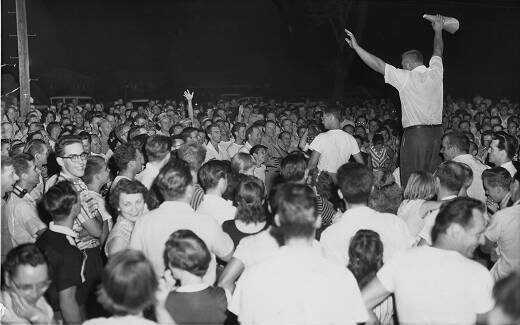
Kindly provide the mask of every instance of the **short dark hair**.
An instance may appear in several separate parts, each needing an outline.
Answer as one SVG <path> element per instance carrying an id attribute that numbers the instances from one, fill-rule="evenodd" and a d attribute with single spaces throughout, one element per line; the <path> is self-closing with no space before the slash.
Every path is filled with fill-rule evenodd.
<path id="1" fill-rule="evenodd" d="M 518 140 L 513 136 L 512 136 L 506 132 L 502 131 L 497 132 L 493 133 L 493 140 L 498 140 L 498 148 L 501 150 L 505 150 L 509 159 L 513 159 L 516 154 L 518 150 Z"/>
<path id="2" fill-rule="evenodd" d="M 520 319 L 520 273 L 516 272 L 512 272 L 512 273 L 496 282 L 493 291 L 493 297 L 495 301 L 496 306 L 501 308 L 502 312 L 510 318 L 512 322 L 516 324 Z"/>
<path id="3" fill-rule="evenodd" d="M 128 167 L 128 163 L 137 159 L 137 150 L 133 145 L 129 145 L 125 144 L 127 145 L 119 145 L 114 152 L 113 156 L 112 156 L 115 163 L 115 164 L 120 171 L 125 171 Z"/>
<path id="4" fill-rule="evenodd" d="M 247 129 L 245 135 L 246 140 L 248 140 L 250 136 L 253 132 L 256 129 L 260 129 L 262 126 L 258 124 L 254 124 L 252 125 L 248 128 Z"/>
<path id="5" fill-rule="evenodd" d="M 27 173 L 29 168 L 29 162 L 34 162 L 34 157 L 31 155 L 27 153 L 22 153 L 13 157 L 13 164 L 15 171 L 18 176 L 20 176 L 24 173 Z"/>
<path id="6" fill-rule="evenodd" d="M 149 161 L 159 161 L 165 158 L 171 149 L 171 145 L 169 137 L 160 135 L 153 135 L 148 138 L 146 142 L 145 148 L 147 156 Z"/>
<path id="7" fill-rule="evenodd" d="M 352 273 L 358 282 L 358 286 L 362 289 L 374 278 L 377 272 L 383 266 L 383 244 L 378 233 L 371 230 L 362 229 L 357 231 L 350 241 L 348 252 L 349 259 L 348 268 Z"/>
<path id="8" fill-rule="evenodd" d="M 436 169 L 433 176 L 439 178 L 440 184 L 448 189 L 448 190 L 456 192 L 460 191 L 460 190 L 464 184 L 465 178 L 465 174 L 464 167 L 461 163 L 454 161 L 445 161 L 439 165 Z"/>
<path id="9" fill-rule="evenodd" d="M 61 127 L 59 123 L 57 122 L 52 122 L 48 124 L 46 128 L 47 133 L 49 133 L 50 134 L 54 128 L 60 128 L 61 130 Z"/>
<path id="10" fill-rule="evenodd" d="M 5 167 L 6 168 L 10 166 L 14 166 L 13 159 L 12 157 L 2 155 L 0 161 L 0 166 L 2 173 Z"/>
<path id="11" fill-rule="evenodd" d="M 206 148 L 200 144 L 192 143 L 186 143 L 181 145 L 177 151 L 177 156 L 188 164 L 191 170 L 196 171 L 200 168 L 203 163 L 205 159 L 206 153 Z"/>
<path id="12" fill-rule="evenodd" d="M 136 180 L 120 179 L 111 191 L 110 194 L 110 204 L 115 211 L 119 208 L 119 202 L 120 194 L 124 193 L 127 194 L 142 194 L 143 198 L 149 209 L 152 209 L 151 198 L 148 189 L 140 182 Z"/>
<path id="13" fill-rule="evenodd" d="M 302 180 L 305 176 L 305 171 L 307 166 L 307 162 L 305 157 L 303 153 L 297 152 L 293 152 L 295 153 L 291 153 L 282 159 L 281 164 L 281 169 L 280 173 L 284 180 L 288 182 L 296 182 Z"/>
<path id="14" fill-rule="evenodd" d="M 266 220 L 266 217 L 264 205 L 265 190 L 263 182 L 258 178 L 251 176 L 244 176 L 239 184 L 236 192 L 235 201 L 237 208 L 235 219 L 244 221 L 245 223 L 258 222 L 262 222 Z"/>
<path id="15" fill-rule="evenodd" d="M 501 167 L 493 167 L 495 168 L 485 169 L 482 174 L 482 179 L 484 184 L 487 184 L 494 188 L 495 187 L 501 187 L 502 189 L 509 190 L 512 180 L 512 178 L 510 174 L 505 168 Z"/>
<path id="16" fill-rule="evenodd" d="M 107 164 L 104 158 L 100 156 L 92 155 L 87 158 L 85 167 L 84 174 L 81 178 L 85 183 L 86 184 L 91 184 L 95 175 L 99 174 L 103 169 L 107 168 Z"/>
<path id="17" fill-rule="evenodd" d="M 236 139 L 238 131 L 242 128 L 244 128 L 247 126 L 244 123 L 238 122 L 236 123 L 235 123 L 231 129 L 231 133 L 235 138 Z"/>
<path id="18" fill-rule="evenodd" d="M 259 144 L 258 145 L 254 145 L 250 150 L 249 153 L 252 155 L 257 153 L 261 150 L 266 150 L 267 152 L 268 148 L 266 146 Z"/>
<path id="19" fill-rule="evenodd" d="M 166 200 L 170 200 L 180 198 L 185 195 L 187 187 L 192 184 L 193 179 L 188 166 L 184 161 L 178 160 L 172 160 L 163 166 L 155 180 L 155 184 L 158 188 L 159 192 Z"/>
<path id="20" fill-rule="evenodd" d="M 181 133 L 182 139 L 183 139 L 185 143 L 189 137 L 190 138 L 192 133 L 194 132 L 198 132 L 198 129 L 197 129 L 193 127 L 187 127 L 183 129 Z"/>
<path id="21" fill-rule="evenodd" d="M 316 201 L 314 191 L 308 186 L 303 184 L 289 183 L 285 183 L 278 187 L 276 194 L 276 213 L 279 219 L 279 224 L 276 228 L 285 242 L 292 238 L 305 238 L 313 236 L 315 229 L 314 225 L 317 219 Z"/>
<path id="22" fill-rule="evenodd" d="M 99 300 L 104 307 L 116 315 L 136 314 L 147 308 L 155 303 L 155 296 L 158 286 L 158 282 L 153 267 L 141 251 L 126 249 L 111 256 L 106 266 L 102 275 L 102 282 L 99 293 Z"/>
<path id="23" fill-rule="evenodd" d="M 92 141 L 92 137 L 90 133 L 86 131 L 81 131 L 78 135 L 78 137 L 82 140 L 88 140 L 89 143 L 93 142 Z"/>
<path id="24" fill-rule="evenodd" d="M 204 276 L 208 270 L 211 257 L 208 247 L 201 238 L 196 235 L 192 230 L 182 229 L 172 233 L 166 242 L 163 256 L 164 260 L 164 265 L 181 269 L 200 277 Z"/>
<path id="25" fill-rule="evenodd" d="M 213 189 L 217 186 L 220 179 L 225 179 L 226 181 L 231 173 L 231 169 L 229 164 L 223 161 L 217 160 L 210 160 L 201 166 L 198 172 L 198 182 L 201 187 L 206 191 L 209 189 Z"/>
<path id="26" fill-rule="evenodd" d="M 2 271 L 4 278 L 3 280 L 5 281 L 5 275 L 9 275 L 10 279 L 14 277 L 17 271 L 18 266 L 23 265 L 29 265 L 33 267 L 44 264 L 47 265 L 47 263 L 44 255 L 35 244 L 31 243 L 26 243 L 15 247 L 9 251 L 5 257 L 5 261 L 2 265 Z"/>
<path id="27" fill-rule="evenodd" d="M 48 148 L 46 143 L 43 140 L 39 139 L 35 139 L 30 141 L 25 145 L 24 152 L 25 152 L 32 155 L 34 157 L 36 153 L 41 154 Z"/>
<path id="28" fill-rule="evenodd" d="M 55 149 L 56 157 L 63 157 L 65 154 L 65 147 L 72 144 L 77 143 L 81 145 L 82 145 L 82 142 L 80 138 L 76 136 L 72 135 L 64 135 L 58 139 L 55 145 Z"/>
<path id="29" fill-rule="evenodd" d="M 70 214 L 74 205 L 78 202 L 78 196 L 76 191 L 72 183 L 68 181 L 60 181 L 53 186 L 44 194 L 43 199 L 43 204 L 46 210 L 51 216 L 54 221 L 61 221 L 68 217 Z"/>
<path id="30" fill-rule="evenodd" d="M 333 115 L 336 120 L 341 121 L 341 110 L 337 107 L 331 106 L 326 108 L 325 108 L 323 112 L 323 115 Z"/>
<path id="31" fill-rule="evenodd" d="M 468 137 L 463 133 L 458 131 L 453 131 L 444 135 L 445 138 L 447 138 L 449 145 L 456 148 L 461 152 L 465 153 L 469 153 L 469 149 L 470 145 Z"/>
<path id="32" fill-rule="evenodd" d="M 354 162 L 350 162 L 343 165 L 338 169 L 337 176 L 337 183 L 345 200 L 349 203 L 367 203 L 374 184 L 374 178 L 373 174 L 365 165 Z"/>
<path id="33" fill-rule="evenodd" d="M 475 209 L 481 212 L 485 211 L 484 204 L 480 201 L 472 198 L 462 197 L 458 197 L 443 204 L 435 220 L 435 223 L 431 231 L 431 238 L 434 245 L 441 234 L 445 233 L 451 224 L 458 224 L 466 229 L 472 225 L 473 211 Z"/>
<path id="34" fill-rule="evenodd" d="M 419 63 L 423 64 L 424 61 L 422 53 L 420 51 L 413 49 L 407 51 L 402 54 L 402 58 L 404 58 L 406 56 L 410 57 L 413 61 Z"/>

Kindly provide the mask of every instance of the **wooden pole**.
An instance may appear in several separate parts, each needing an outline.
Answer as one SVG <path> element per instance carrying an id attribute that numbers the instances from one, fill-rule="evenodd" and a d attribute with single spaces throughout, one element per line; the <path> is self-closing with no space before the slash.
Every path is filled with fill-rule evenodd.
<path id="1" fill-rule="evenodd" d="M 28 38 L 27 31 L 27 21 L 25 0 L 16 0 L 16 14 L 17 28 L 18 50 L 19 71 L 20 95 L 20 110 L 21 116 L 26 116 L 30 108 L 30 83 L 29 60 Z"/>

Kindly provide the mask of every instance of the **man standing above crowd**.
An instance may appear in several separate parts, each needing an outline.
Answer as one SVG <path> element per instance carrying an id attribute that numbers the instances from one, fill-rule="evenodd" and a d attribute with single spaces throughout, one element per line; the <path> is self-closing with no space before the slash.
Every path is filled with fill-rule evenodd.
<path id="1" fill-rule="evenodd" d="M 321 133 L 311 142 L 310 147 L 312 154 L 308 164 L 309 172 L 317 167 L 320 172 L 328 172 L 334 179 L 339 167 L 348 162 L 351 156 L 359 163 L 363 164 L 364 162 L 360 152 L 359 146 L 353 136 L 340 129 L 340 125 L 341 115 L 338 109 L 334 108 L 330 108 L 324 111 L 322 119 L 323 125 L 328 131 Z"/>
<path id="2" fill-rule="evenodd" d="M 441 146 L 442 128 L 443 93 L 443 65 L 442 60 L 443 46 L 442 32 L 444 17 L 437 15 L 432 25 L 434 32 L 433 54 L 430 60 L 428 68 L 424 66 L 422 54 L 416 50 L 411 50 L 402 54 L 402 69 L 398 69 L 363 49 L 357 42 L 353 34 L 347 30 L 347 43 L 370 68 L 384 75 L 385 83 L 389 83 L 399 91 L 402 110 L 402 121 L 404 132 L 401 143 L 400 164 L 401 187 L 405 188 L 410 174 L 419 170 L 432 172 L 440 161 L 438 153 Z"/>

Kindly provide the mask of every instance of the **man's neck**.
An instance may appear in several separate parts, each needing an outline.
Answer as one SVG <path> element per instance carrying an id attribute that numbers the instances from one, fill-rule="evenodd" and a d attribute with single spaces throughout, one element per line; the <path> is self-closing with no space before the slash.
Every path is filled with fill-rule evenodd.
<path id="1" fill-rule="evenodd" d="M 69 179 L 77 179 L 80 177 L 77 177 L 71 174 L 71 173 L 64 169 L 62 169 L 60 173 L 60 175 L 61 175 L 66 178 Z"/>
<path id="2" fill-rule="evenodd" d="M 350 203 L 345 201 L 347 211 L 348 210 L 356 208 L 367 207 L 368 205 L 368 203 Z"/>
<path id="3" fill-rule="evenodd" d="M 217 152 L 219 151 L 218 142 L 214 141 L 215 140 L 210 140 L 210 142 L 213 146 L 214 148 Z"/>
<path id="4" fill-rule="evenodd" d="M 312 247 L 312 245 L 314 238 L 314 234 L 313 236 L 306 238 L 308 237 L 297 237 L 286 240 L 285 246 L 296 247 Z"/>
<path id="5" fill-rule="evenodd" d="M 222 197 L 222 195 L 221 191 L 217 188 L 212 188 L 214 189 L 207 189 L 206 193 L 205 194 L 213 195 L 215 196 Z"/>
<path id="6" fill-rule="evenodd" d="M 119 176 L 129 178 L 127 179 L 133 180 L 137 173 L 132 169 L 131 168 L 124 170 L 119 173 Z"/>
<path id="7" fill-rule="evenodd" d="M 100 182 L 95 181 L 90 184 L 86 184 L 88 189 L 89 190 L 94 192 L 99 193 L 101 188 L 104 184 Z"/>
<path id="8" fill-rule="evenodd" d="M 180 281 L 181 285 L 181 286 L 192 285 L 202 284 L 204 282 L 202 278 L 195 275 L 191 274 L 187 272 L 183 272 L 182 275 L 183 276 L 180 276 L 178 280 Z"/>
<path id="9" fill-rule="evenodd" d="M 454 251 L 460 253 L 461 255 L 465 255 L 463 251 L 462 253 L 459 249 L 457 249 L 456 245 L 452 244 L 449 240 L 449 239 L 438 238 L 434 244 L 432 246 L 439 249 L 450 251 Z"/>
<path id="10" fill-rule="evenodd" d="M 31 184 L 26 182 L 20 181 L 19 180 L 18 184 L 14 185 L 16 186 L 22 189 L 22 190 L 26 190 L 27 192 L 31 192 L 36 186 L 36 184 Z"/>
<path id="11" fill-rule="evenodd" d="M 441 200 L 442 200 L 448 197 L 453 196 L 457 196 L 458 192 L 453 192 L 444 188 L 441 187 L 439 190 L 438 195 L 438 199 Z"/>
<path id="12" fill-rule="evenodd" d="M 69 218 L 69 217 L 64 220 L 58 221 L 54 221 L 54 224 L 57 225 L 65 227 L 71 229 L 73 229 L 73 222 L 75 218 Z"/>

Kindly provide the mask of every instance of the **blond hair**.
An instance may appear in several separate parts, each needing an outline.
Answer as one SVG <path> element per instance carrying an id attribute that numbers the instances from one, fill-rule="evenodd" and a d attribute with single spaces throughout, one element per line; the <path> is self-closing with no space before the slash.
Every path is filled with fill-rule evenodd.
<path id="1" fill-rule="evenodd" d="M 405 189 L 403 194 L 403 198 L 409 200 L 422 199 L 427 200 L 431 200 L 437 193 L 437 188 L 432 174 L 427 172 L 422 171 L 418 171 L 411 174 L 409 178 Z"/>

